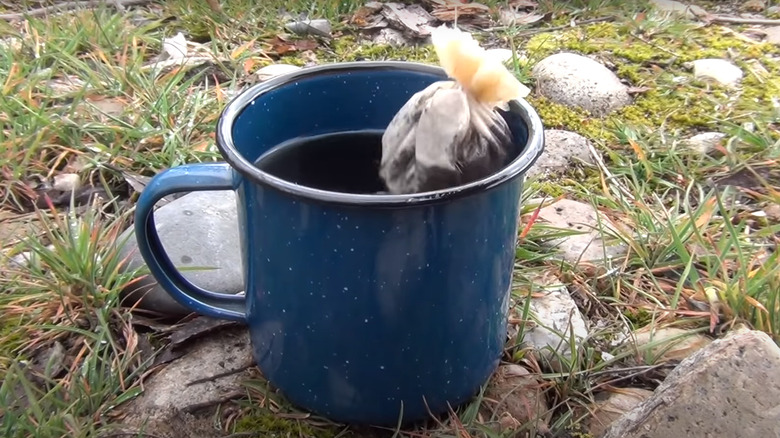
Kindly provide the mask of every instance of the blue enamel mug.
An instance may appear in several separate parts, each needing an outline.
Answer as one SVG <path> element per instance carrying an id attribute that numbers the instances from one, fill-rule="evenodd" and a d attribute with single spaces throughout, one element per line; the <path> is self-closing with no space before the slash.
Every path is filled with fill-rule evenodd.
<path id="1" fill-rule="evenodd" d="M 441 67 L 395 61 L 340 63 L 302 69 L 253 86 L 235 97 L 221 113 L 217 128 L 217 145 L 225 162 L 181 165 L 156 174 L 141 194 L 135 216 L 135 234 L 142 255 L 156 281 L 180 304 L 201 315 L 244 322 L 249 329 L 254 357 L 263 376 L 292 403 L 305 410 L 344 423 L 392 426 L 421 420 L 471 400 L 496 370 L 504 348 L 524 174 L 544 150 L 543 126 L 535 110 L 524 100 L 513 101 L 504 116 L 514 135 L 512 162 L 487 178 L 449 189 L 411 195 L 341 193 L 298 185 L 265 172 L 252 165 L 265 153 L 290 139 L 338 132 L 384 129 L 407 99 L 433 82 L 447 78 Z M 203 190 L 235 190 L 240 234 L 245 294 L 236 296 L 206 291 L 185 279 L 166 254 L 156 230 L 153 209 L 156 202 L 171 193 Z M 192 236 L 193 244 L 208 236 Z"/>

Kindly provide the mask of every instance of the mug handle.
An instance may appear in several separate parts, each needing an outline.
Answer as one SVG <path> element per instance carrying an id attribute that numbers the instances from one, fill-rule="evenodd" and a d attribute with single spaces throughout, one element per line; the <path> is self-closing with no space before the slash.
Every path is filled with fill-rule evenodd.
<path id="1" fill-rule="evenodd" d="M 245 296 L 217 293 L 200 288 L 184 278 L 172 263 L 161 242 L 154 222 L 154 206 L 160 199 L 171 194 L 181 192 L 221 190 L 235 190 L 233 169 L 226 163 L 195 163 L 170 168 L 158 174 L 149 182 L 141 193 L 136 206 L 134 229 L 140 253 L 156 281 L 178 302 L 185 307 L 206 316 L 234 321 L 246 322 L 246 303 Z"/>

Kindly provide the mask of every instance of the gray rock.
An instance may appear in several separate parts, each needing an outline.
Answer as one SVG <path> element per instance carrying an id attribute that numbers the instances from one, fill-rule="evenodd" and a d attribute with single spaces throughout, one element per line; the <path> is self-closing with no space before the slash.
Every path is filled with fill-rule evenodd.
<path id="1" fill-rule="evenodd" d="M 726 134 L 715 132 L 706 132 L 704 133 L 698 134 L 684 141 L 683 145 L 694 151 L 695 151 L 703 155 L 707 155 L 714 151 L 716 147 L 722 143 L 723 139 L 727 137 Z"/>
<path id="2" fill-rule="evenodd" d="M 737 85 L 741 80 L 743 76 L 743 72 L 739 67 L 728 61 L 723 59 L 717 59 L 710 58 L 692 61 L 694 77 L 698 79 L 706 79 L 713 80 L 723 85 L 730 86 Z"/>
<path id="3" fill-rule="evenodd" d="M 707 11 L 699 6 L 685 4 L 677 1 L 669 0 L 650 0 L 650 4 L 654 6 L 657 10 L 685 16 L 689 18 L 694 18 L 707 15 Z"/>
<path id="4" fill-rule="evenodd" d="M 542 60 L 533 67 L 532 74 L 537 80 L 536 86 L 540 93 L 554 102 L 572 107 L 580 107 L 599 117 L 606 115 L 632 102 L 628 89 L 613 72 L 603 65 L 593 59 L 573 53 L 563 53 L 553 54 Z"/>
<path id="5" fill-rule="evenodd" d="M 183 415 L 190 415 L 202 408 L 214 408 L 228 398 L 245 392 L 242 382 L 249 377 L 249 369 L 254 363 L 248 329 L 242 328 L 223 329 L 194 341 L 188 347 L 183 356 L 163 366 L 161 370 L 145 381 L 142 394 L 117 408 L 123 414 L 122 429 L 128 432 L 143 428 L 145 433 L 151 433 L 155 436 L 209 436 L 210 430 L 201 425 L 200 429 L 182 435 L 170 430 L 169 423 L 175 422 Z"/>
<path id="6" fill-rule="evenodd" d="M 621 418 L 625 413 L 629 412 L 640 403 L 650 397 L 653 393 L 653 391 L 637 388 L 621 388 L 613 390 L 615 392 L 603 393 L 606 397 L 597 399 L 587 410 L 592 414 L 586 421 L 587 432 L 590 436 L 597 437 L 601 436 L 609 427 L 613 423 Z"/>
<path id="7" fill-rule="evenodd" d="M 765 41 L 773 44 L 780 45 L 780 26 L 775 26 L 764 29 L 765 35 Z"/>
<path id="8" fill-rule="evenodd" d="M 625 253 L 626 247 L 622 244 L 607 242 L 603 236 L 608 232 L 617 233 L 616 227 L 589 204 L 566 199 L 562 199 L 541 209 L 537 219 L 548 226 L 579 233 L 563 237 L 552 239 L 544 244 L 549 247 L 555 247 L 559 250 L 561 258 L 570 263 L 588 262 L 613 258 Z"/>
<path id="9" fill-rule="evenodd" d="M 520 429 L 530 422 L 536 422 L 534 429 L 547 428 L 544 419 L 550 408 L 545 397 L 544 385 L 534 375 L 525 368 L 516 364 L 504 364 L 499 367 L 491 378 L 484 392 L 484 402 L 480 407 L 480 411 L 488 422 L 496 421 L 498 431 L 504 433 L 510 430 Z"/>
<path id="10" fill-rule="evenodd" d="M 682 360 L 712 343 L 712 339 L 700 333 L 690 331 L 672 327 L 656 328 L 649 325 L 634 332 L 631 348 L 640 356 L 646 358 L 649 363 L 656 363 L 677 360 Z"/>
<path id="11" fill-rule="evenodd" d="M 311 20 L 303 20 L 290 22 L 285 24 L 285 28 L 291 32 L 300 35 L 315 35 L 325 37 L 330 37 L 332 29 L 330 22 L 325 19 L 313 19 Z"/>
<path id="12" fill-rule="evenodd" d="M 567 168 L 573 160 L 575 160 L 589 164 L 593 164 L 593 159 L 589 151 L 589 140 L 581 135 L 570 131 L 549 129 L 551 130 L 545 130 L 545 150 L 536 163 L 526 174 L 527 178 L 532 178 L 542 175 L 561 172 Z"/>
<path id="13" fill-rule="evenodd" d="M 531 347 L 542 364 L 546 364 L 552 369 L 559 369 L 561 357 L 570 362 L 577 353 L 582 344 L 588 336 L 588 330 L 585 320 L 570 295 L 568 289 L 557 280 L 552 281 L 539 278 L 533 280 L 537 285 L 543 287 L 542 291 L 534 290 L 542 296 L 531 298 L 530 307 L 533 327 L 524 331 L 522 341 L 523 347 Z M 571 347 L 571 331 L 573 331 L 575 351 Z"/>
<path id="14" fill-rule="evenodd" d="M 677 366 L 657 389 L 653 395 L 612 425 L 602 438 L 657 438 L 690 436 L 701 437 L 780 437 L 780 349 L 766 333 L 756 331 L 740 330 L 712 343 L 690 356 Z"/>
<path id="15" fill-rule="evenodd" d="M 230 294 L 236 294 L 243 291 L 243 276 L 235 194 L 230 191 L 202 191 L 188 194 L 157 209 L 155 213 L 155 222 L 159 236 L 171 260 L 180 269 L 189 268 L 181 271 L 183 276 L 198 286 L 214 292 Z M 182 316 L 192 312 L 176 302 L 149 274 L 122 291 L 124 298 L 131 303 L 140 299 L 138 307 L 173 316 Z M 123 268 L 127 271 L 143 268 L 146 273 L 144 260 L 138 251 L 132 226 L 121 235 L 119 239 L 127 239 L 120 252 L 120 257 L 129 259 Z"/>

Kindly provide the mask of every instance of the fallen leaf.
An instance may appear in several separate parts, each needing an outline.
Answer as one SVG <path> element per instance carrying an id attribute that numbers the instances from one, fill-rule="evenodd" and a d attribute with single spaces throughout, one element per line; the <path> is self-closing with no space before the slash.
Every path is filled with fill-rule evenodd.
<path id="1" fill-rule="evenodd" d="M 137 193 L 141 193 L 145 187 L 152 178 L 130 172 L 119 168 L 111 164 L 107 163 L 102 163 L 101 165 L 121 175 L 132 189 Z"/>
<path id="2" fill-rule="evenodd" d="M 652 88 L 650 87 L 628 87 L 627 92 L 629 94 L 640 94 L 652 90 Z"/>
<path id="3" fill-rule="evenodd" d="M 349 23 L 362 29 L 369 29 L 382 28 L 388 25 L 387 21 L 380 13 L 383 7 L 383 4 L 378 2 L 369 2 L 357 10 L 349 19 Z"/>
<path id="4" fill-rule="evenodd" d="M 518 8 L 535 8 L 539 5 L 536 1 L 532 0 L 513 0 L 509 2 L 509 6 L 511 7 Z"/>
<path id="5" fill-rule="evenodd" d="M 316 41 L 307 39 L 295 40 L 286 40 L 279 36 L 275 36 L 269 43 L 272 45 L 271 53 L 281 56 L 288 53 L 293 52 L 316 49 L 318 45 Z"/>
<path id="6" fill-rule="evenodd" d="M 169 338 L 171 347 L 175 348 L 187 342 L 198 338 L 222 328 L 226 327 L 237 326 L 238 322 L 200 316 L 174 329 Z"/>
<path id="7" fill-rule="evenodd" d="M 484 4 L 476 3 L 466 3 L 455 0 L 432 0 L 436 5 L 431 13 L 432 16 L 442 21 L 454 21 L 460 18 L 472 18 L 486 15 L 490 13 L 490 8 Z"/>
<path id="8" fill-rule="evenodd" d="M 430 35 L 432 28 L 430 24 L 434 21 L 434 17 L 429 14 L 421 5 L 405 5 L 398 3 L 386 3 L 381 11 L 383 16 L 392 24 L 400 30 L 405 30 L 410 32 L 417 37 L 425 37 Z"/>
<path id="9" fill-rule="evenodd" d="M 183 33 L 179 32 L 174 37 L 168 38 L 163 39 L 163 52 L 166 53 L 169 59 L 181 59 L 187 56 L 188 52 L 187 45 L 187 41 Z"/>
<path id="10" fill-rule="evenodd" d="M 535 13 L 521 12 L 511 9 L 501 9 L 499 12 L 499 18 L 502 24 L 506 26 L 515 26 L 532 24 L 542 20 L 545 16 Z"/>

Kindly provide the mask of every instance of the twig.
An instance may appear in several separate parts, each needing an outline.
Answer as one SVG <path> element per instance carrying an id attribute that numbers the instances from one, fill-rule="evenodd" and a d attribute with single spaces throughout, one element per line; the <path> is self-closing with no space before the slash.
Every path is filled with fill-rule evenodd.
<path id="1" fill-rule="evenodd" d="M 244 393 L 239 391 L 235 391 L 227 394 L 215 400 L 197 403 L 187 406 L 181 410 L 184 412 L 190 414 L 202 409 L 218 405 L 235 399 L 244 396 Z"/>
<path id="2" fill-rule="evenodd" d="M 615 20 L 616 17 L 612 16 L 606 16 L 597 18 L 584 20 L 565 25 L 549 27 L 541 27 L 520 32 L 514 36 L 526 36 L 544 32 L 548 32 L 567 29 L 579 26 L 603 22 L 607 22 Z M 490 32 L 500 30 L 506 30 L 509 26 L 499 26 L 480 30 L 483 32 Z"/>
<path id="3" fill-rule="evenodd" d="M 605 164 L 601 157 L 590 142 L 588 144 L 589 152 L 596 162 L 601 171 L 606 175 L 607 179 L 614 183 L 615 187 L 629 200 L 634 201 L 635 197 L 630 193 L 630 191 L 621 186 L 616 178 L 609 170 Z"/>
<path id="4" fill-rule="evenodd" d="M 707 16 L 703 17 L 704 20 L 713 23 L 722 23 L 741 24 L 764 25 L 780 25 L 780 19 L 749 18 L 732 17 L 728 16 L 712 15 L 714 16 Z"/>
<path id="5" fill-rule="evenodd" d="M 220 373 L 216 375 L 194 380 L 187 383 L 186 386 L 191 386 L 202 383 L 213 381 L 218 379 L 224 377 L 239 373 L 248 369 L 254 366 L 254 364 L 249 364 L 238 368 Z"/>
<path id="6" fill-rule="evenodd" d="M 29 17 L 37 17 L 47 15 L 51 13 L 68 11 L 83 8 L 94 8 L 104 4 L 112 4 L 121 10 L 127 6 L 131 6 L 147 4 L 152 2 L 152 0 L 92 0 L 90 1 L 76 1 L 66 2 L 50 6 L 40 8 L 32 9 L 26 12 L 16 13 L 0 14 L 0 19 L 8 21 L 22 20 Z"/>

